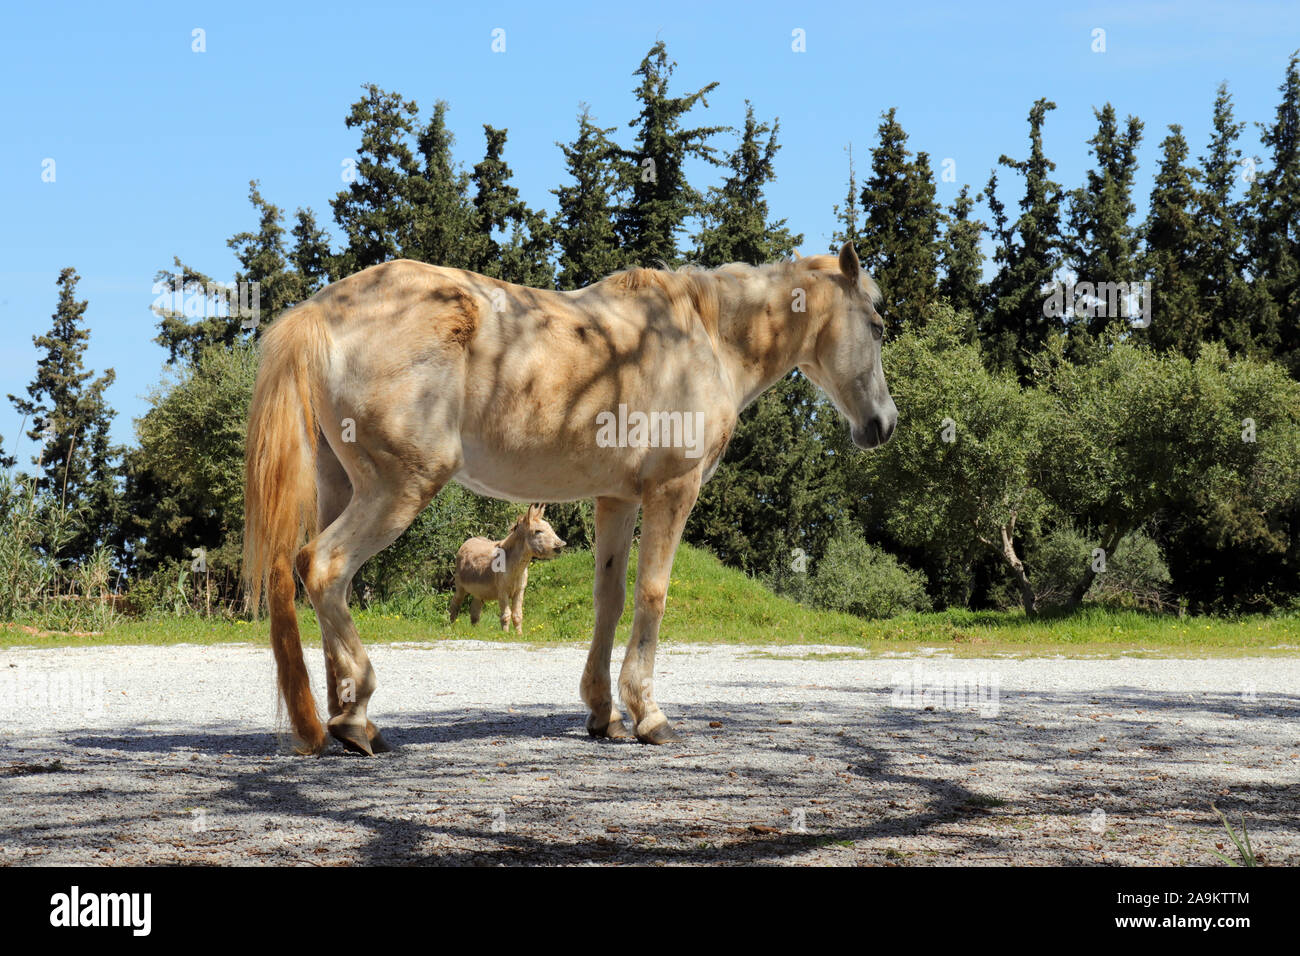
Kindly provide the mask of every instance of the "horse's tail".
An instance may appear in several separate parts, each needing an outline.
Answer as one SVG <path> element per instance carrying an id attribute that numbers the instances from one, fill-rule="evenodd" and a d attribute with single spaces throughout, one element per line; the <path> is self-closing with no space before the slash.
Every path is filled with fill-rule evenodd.
<path id="1" fill-rule="evenodd" d="M 255 614 L 260 612 L 264 592 L 270 612 L 271 643 L 276 663 L 279 691 L 288 710 L 298 753 L 316 753 L 326 742 L 304 662 L 295 608 L 294 556 L 305 540 L 315 535 L 317 522 L 315 465 L 320 383 L 328 363 L 328 333 L 318 308 L 306 303 L 277 320 L 262 336 L 260 365 L 251 404 L 246 448 L 244 557 L 243 568 L 249 607 Z"/>

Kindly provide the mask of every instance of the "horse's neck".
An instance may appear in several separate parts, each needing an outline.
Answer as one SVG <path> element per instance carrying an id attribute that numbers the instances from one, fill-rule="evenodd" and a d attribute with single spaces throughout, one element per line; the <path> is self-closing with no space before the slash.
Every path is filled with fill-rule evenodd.
<path id="1" fill-rule="evenodd" d="M 809 356 L 820 328 L 812 310 L 795 312 L 792 307 L 796 302 L 795 291 L 802 290 L 800 297 L 805 308 L 812 297 L 812 284 L 818 280 L 812 274 L 776 273 L 767 277 L 767 284 L 761 295 L 729 307 L 724 303 L 720 311 L 719 321 L 723 358 L 734 383 L 738 411 L 746 406 Z"/>

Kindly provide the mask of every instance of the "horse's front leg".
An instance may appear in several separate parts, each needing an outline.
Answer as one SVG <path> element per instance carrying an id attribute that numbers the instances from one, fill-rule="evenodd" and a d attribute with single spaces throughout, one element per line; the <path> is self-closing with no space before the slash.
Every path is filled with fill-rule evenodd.
<path id="1" fill-rule="evenodd" d="M 699 491 L 701 474 L 694 472 L 666 482 L 647 483 L 643 495 L 643 512 L 632 632 L 619 678 L 620 695 L 632 718 L 637 738 L 645 743 L 662 744 L 679 740 L 655 701 L 653 691 L 654 659 L 673 561 L 685 523 Z"/>
<path id="2" fill-rule="evenodd" d="M 610 663 L 613 639 L 624 607 L 628 558 L 637 516 L 637 502 L 597 497 L 595 504 L 595 570 L 593 590 L 595 611 L 594 637 L 581 681 L 580 695 L 590 711 L 585 725 L 592 737 L 629 738 L 633 735 L 623 723 L 623 715 L 614 705 L 611 686 Z"/>

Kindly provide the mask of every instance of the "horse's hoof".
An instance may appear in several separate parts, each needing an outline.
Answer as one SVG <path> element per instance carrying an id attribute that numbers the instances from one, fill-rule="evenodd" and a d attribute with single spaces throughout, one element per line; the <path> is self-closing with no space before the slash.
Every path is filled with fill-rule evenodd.
<path id="1" fill-rule="evenodd" d="M 631 739 L 635 736 L 628 728 L 622 719 L 610 721 L 603 725 L 595 725 L 593 717 L 589 717 L 586 725 L 589 735 L 594 738 L 615 739 Z"/>
<path id="2" fill-rule="evenodd" d="M 366 728 L 355 724 L 344 723 L 333 717 L 328 724 L 330 734 L 342 744 L 349 751 L 370 756 L 374 755 L 369 735 Z"/>
<path id="3" fill-rule="evenodd" d="M 646 731 L 637 730 L 636 738 L 643 743 L 658 745 L 677 743 L 681 741 L 680 737 L 672 728 L 667 720 Z"/>
<path id="4" fill-rule="evenodd" d="M 372 722 L 367 722 L 367 734 L 371 748 L 374 754 L 391 752 L 393 748 L 385 739 L 377 728 Z"/>

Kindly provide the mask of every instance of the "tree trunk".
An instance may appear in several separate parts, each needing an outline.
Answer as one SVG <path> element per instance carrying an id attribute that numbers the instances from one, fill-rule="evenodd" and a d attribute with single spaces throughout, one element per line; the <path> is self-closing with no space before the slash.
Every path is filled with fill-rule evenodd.
<path id="1" fill-rule="evenodd" d="M 1025 568 L 1023 562 L 1016 553 L 1012 535 L 1015 519 L 1013 514 L 1010 524 L 1001 527 L 1002 547 L 1003 556 L 1010 566 L 1019 586 L 1026 616 L 1031 617 L 1036 614 L 1036 595 Z"/>
<path id="2" fill-rule="evenodd" d="M 1066 610 L 1072 611 L 1078 608 L 1095 579 L 1098 572 L 1093 569 L 1094 562 L 1090 560 L 1083 576 L 1072 592 L 1065 606 Z M 1127 532 L 1112 523 L 1107 530 L 1108 537 L 1103 537 L 1101 544 L 1105 560 L 1109 560 L 1118 544 Z"/>

